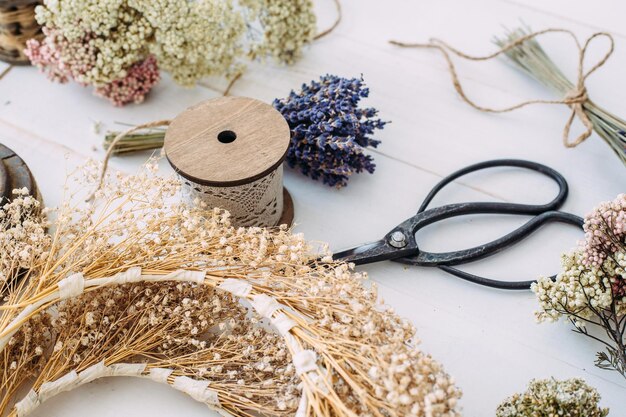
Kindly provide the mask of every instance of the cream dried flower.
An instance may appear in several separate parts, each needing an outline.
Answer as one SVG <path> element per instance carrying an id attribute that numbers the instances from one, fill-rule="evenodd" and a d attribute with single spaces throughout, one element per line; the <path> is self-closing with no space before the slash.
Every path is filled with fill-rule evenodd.
<path id="1" fill-rule="evenodd" d="M 574 324 L 576 332 L 586 335 L 603 344 L 606 350 L 597 354 L 596 365 L 603 369 L 614 370 L 626 377 L 626 327 L 622 324 L 626 322 L 626 226 L 626 196 L 621 194 L 614 201 L 603 203 L 585 218 L 584 227 L 586 234 L 585 239 L 577 250 L 571 253 L 562 255 L 562 271 L 554 280 L 546 277 L 540 278 L 531 288 L 536 295 L 541 309 L 535 314 L 539 321 L 556 321 L 563 316 Z M 596 326 L 604 330 L 605 337 L 593 336 L 586 328 L 591 326 Z"/>
<path id="2" fill-rule="evenodd" d="M 53 31 L 56 36 L 62 36 L 56 43 L 61 46 L 55 48 L 55 53 L 59 54 L 60 65 L 74 67 L 70 72 L 76 81 L 83 84 L 92 84 L 96 86 L 102 86 L 116 80 L 124 78 L 128 69 L 137 62 L 144 59 L 147 54 L 147 43 L 153 35 L 153 28 L 139 10 L 127 6 L 127 0 L 54 0 L 36 8 L 36 15 L 38 23 Z M 76 68 L 76 60 L 84 63 Z"/>
<path id="3" fill-rule="evenodd" d="M 496 417 L 552 417 L 556 416 L 579 417 L 604 417 L 608 415 L 609 409 L 599 407 L 600 396 L 595 389 L 586 384 L 584 380 L 576 378 L 560 381 L 554 379 L 532 380 L 524 393 L 516 394 L 502 402 L 496 410 Z"/>
<path id="4" fill-rule="evenodd" d="M 199 79 L 214 75 L 229 75 L 238 69 L 237 60 L 243 53 L 243 37 L 246 27 L 242 16 L 234 7 L 230 0 L 199 0 L 191 2 L 178 0 L 158 0 L 147 2 L 139 0 L 129 0 L 128 5 L 139 11 L 147 20 L 154 29 L 154 41 L 148 44 L 149 51 L 155 55 L 161 68 L 171 73 L 174 79 L 182 85 L 191 86 Z"/>
<path id="5" fill-rule="evenodd" d="M 4 293 L 20 274 L 28 274 L 29 270 L 38 268 L 46 258 L 52 241 L 46 231 L 48 224 L 45 212 L 36 198 L 30 195 L 27 189 L 13 190 L 14 197 L 8 202 L 0 200 L 0 250 L 0 287 Z"/>
<path id="6" fill-rule="evenodd" d="M 51 79 L 62 82 L 73 79 L 82 84 L 95 86 L 99 94 L 107 97 L 117 105 L 141 101 L 159 78 L 151 73 L 145 80 L 132 72 L 139 64 L 154 56 L 157 62 L 152 66 L 170 72 L 175 81 L 185 86 L 193 86 L 199 79 L 210 76 L 232 76 L 242 71 L 244 58 L 273 57 L 280 62 L 291 64 L 301 55 L 303 47 L 313 40 L 315 32 L 315 17 L 311 0 L 244 0 L 237 2 L 230 0 L 103 0 L 45 0 L 43 5 L 36 7 L 36 19 L 44 28 L 45 37 L 42 41 L 34 40 L 30 41 L 25 52 L 34 64 L 49 75 Z"/>
<path id="7" fill-rule="evenodd" d="M 311 0 L 243 0 L 239 2 L 248 7 L 250 15 L 258 22 L 262 36 L 253 43 L 250 52 L 252 57 L 262 57 L 269 56 L 282 63 L 292 64 L 301 56 L 303 47 L 312 42 L 316 34 L 316 17 L 313 11 L 313 4 Z"/>

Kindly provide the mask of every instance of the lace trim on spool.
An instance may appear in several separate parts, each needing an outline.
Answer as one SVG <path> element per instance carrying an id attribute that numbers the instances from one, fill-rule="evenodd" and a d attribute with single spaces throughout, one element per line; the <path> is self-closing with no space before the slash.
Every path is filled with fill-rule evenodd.
<path id="1" fill-rule="evenodd" d="M 183 194 L 191 203 L 197 199 L 203 202 L 209 207 L 218 207 L 229 211 L 233 224 L 237 226 L 263 226 L 267 227 L 277 225 L 282 215 L 284 202 L 283 197 L 283 167 L 279 166 L 276 170 L 264 177 L 250 183 L 231 187 L 214 187 L 191 182 L 183 177 Z"/>

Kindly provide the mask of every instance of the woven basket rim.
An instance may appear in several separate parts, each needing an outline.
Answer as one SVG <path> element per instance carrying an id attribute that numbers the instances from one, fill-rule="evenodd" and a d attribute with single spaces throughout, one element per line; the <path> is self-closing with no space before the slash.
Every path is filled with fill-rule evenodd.
<path id="1" fill-rule="evenodd" d="M 6 8 L 18 6 L 22 6 L 35 5 L 39 4 L 42 2 L 39 0 L 0 0 L 0 8 Z"/>

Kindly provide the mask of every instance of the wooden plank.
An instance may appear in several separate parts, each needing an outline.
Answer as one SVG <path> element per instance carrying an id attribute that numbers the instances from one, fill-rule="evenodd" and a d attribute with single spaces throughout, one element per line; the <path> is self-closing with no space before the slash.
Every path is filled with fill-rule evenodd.
<path id="1" fill-rule="evenodd" d="M 594 1 L 593 4 L 583 1 L 576 1 L 558 0 L 547 2 L 536 0 L 521 1 L 517 0 L 501 0 L 520 8 L 539 12 L 550 16 L 554 16 L 574 24 L 587 26 L 591 29 L 601 31 L 608 31 L 621 38 L 626 39 L 626 32 L 623 27 L 622 10 L 623 6 L 614 0 L 606 0 Z"/>
<path id="2" fill-rule="evenodd" d="M 468 284 L 434 270 L 412 268 L 386 263 L 365 268 L 381 288 L 381 294 L 389 305 L 397 306 L 402 314 L 418 325 L 418 337 L 424 341 L 424 348 L 444 363 L 466 391 L 464 403 L 466 410 L 492 411 L 499 399 L 522 387 L 526 381 L 539 373 L 561 377 L 576 375 L 583 376 L 601 389 L 607 404 L 619 410 L 616 393 L 626 388 L 617 375 L 602 372 L 590 365 L 597 344 L 581 343 L 580 337 L 570 332 L 567 325 L 537 326 L 531 316 L 536 303 L 530 293 L 503 293 Z M 357 176 L 345 190 L 334 190 L 288 171 L 286 184 L 295 197 L 297 230 L 304 232 L 310 239 L 330 241 L 333 248 L 339 249 L 380 236 L 402 219 L 411 215 L 420 200 L 437 178 L 381 156 L 379 160 L 379 171 L 375 176 Z M 492 260 L 476 263 L 470 271 L 501 278 L 503 272 L 515 269 L 515 273 L 506 273 L 513 279 L 524 279 L 544 273 L 551 273 L 558 268 L 558 254 L 576 240 L 580 232 L 568 227 L 550 227 L 515 249 Z M 454 222 L 427 230 L 419 236 L 426 250 L 457 249 L 494 238 L 523 220 L 503 217 L 475 218 L 470 222 Z M 0 131 L 0 137 L 12 137 L 11 146 L 30 156 L 27 160 L 36 170 L 35 175 L 44 179 L 47 204 L 58 204 L 61 192 L 54 184 L 62 184 L 63 171 L 71 171 L 83 156 L 65 150 L 68 159 L 58 162 L 58 169 L 49 170 L 50 155 L 60 152 L 55 146 L 35 137 L 22 136 L 5 128 Z M 461 201 L 489 198 L 467 187 L 453 185 L 445 196 Z M 70 406 L 84 407 L 81 397 L 70 394 Z M 406 178 L 419 178 L 406 193 Z M 533 188 L 541 183 L 530 177 L 524 184 Z M 131 408 L 141 405 L 128 399 L 124 406 Z M 554 190 L 538 188 L 542 198 Z M 130 173 L 136 168 L 130 162 L 124 165 Z M 100 401 L 100 388 L 92 387 L 90 392 L 97 392 Z M 475 384 L 479 368 L 481 384 Z M 564 343 L 577 347 L 563 350 Z M 472 356 L 472 365 L 468 367 L 467 356 Z M 507 384 L 501 381 L 507 374 Z M 532 264 L 524 261 L 533 258 Z M 532 361 L 523 366 L 524 360 Z M 516 361 L 511 358 L 527 358 Z"/>
<path id="3" fill-rule="evenodd" d="M 562 147 L 560 133 L 568 114 L 566 107 L 535 107 L 505 115 L 487 115 L 474 111 L 455 97 L 443 59 L 432 51 L 404 50 L 387 44 L 388 38 L 419 41 L 435 35 L 470 53 L 492 52 L 491 36 L 502 31 L 500 24 L 517 25 L 520 17 L 535 29 L 566 25 L 582 35 L 592 32 L 583 15 L 580 22 L 497 0 L 481 0 L 474 2 L 392 0 L 383 5 L 375 0 L 345 1 L 344 20 L 336 32 L 314 44 L 294 68 L 254 65 L 235 86 L 232 92 L 268 101 L 288 94 L 289 90 L 328 72 L 348 77 L 363 74 L 372 92 L 366 103 L 381 110 L 381 117 L 394 121 L 377 136 L 384 142 L 375 154 L 377 173 L 355 176 L 344 190 L 331 189 L 286 169 L 286 185 L 294 198 L 297 229 L 313 240 L 327 241 L 337 250 L 381 237 L 401 220 L 412 215 L 431 186 L 442 176 L 467 164 L 491 158 L 518 157 L 541 161 L 561 171 L 570 181 L 571 195 L 564 209 L 580 214 L 623 191 L 623 167 L 597 136 L 573 150 Z M 622 400 L 626 383 L 619 375 L 594 368 L 594 354 L 601 346 L 571 332 L 568 324 L 536 325 L 531 314 L 537 305 L 531 293 L 504 293 L 469 284 L 434 270 L 383 263 L 362 268 L 377 282 L 384 300 L 417 326 L 424 349 L 444 364 L 465 392 L 463 407 L 468 416 L 493 415 L 497 402 L 522 388 L 532 377 L 584 377 L 599 390 L 612 415 L 626 415 L 626 405 Z M 20 154 L 31 167 L 48 204 L 56 206 L 62 197 L 65 174 L 90 157 L 102 158 L 101 135 L 92 132 L 93 123 L 100 120 L 105 128 L 121 128 L 115 121 L 136 124 L 175 116 L 190 105 L 219 95 L 225 81 L 206 80 L 210 88 L 183 89 L 174 85 L 167 76 L 143 105 L 115 108 L 80 86 L 51 84 L 33 68 L 15 68 L 0 83 L 0 140 Z M 140 415 L 166 415 L 173 405 L 188 416 L 207 415 L 207 410 L 171 390 L 133 381 L 113 380 L 87 386 L 48 403 L 45 414 L 82 415 L 88 409 L 95 417 L 119 413 Z M 582 234 L 568 226 L 551 225 L 516 247 L 491 259 L 470 264 L 466 270 L 495 278 L 526 279 L 558 271 L 559 253 L 572 247 Z M 548 201 L 556 192 L 555 187 L 540 176 L 507 169 L 474 175 L 442 193 L 435 203 L 476 200 L 534 202 Z M 492 106 L 510 104 L 525 98 L 552 97 L 544 87 L 499 61 L 481 64 L 458 64 L 469 95 Z M 427 250 L 455 250 L 496 238 L 526 220 L 521 218 L 475 216 L 429 227 L 419 234 L 420 246 Z M 626 92 L 619 89 L 626 57 L 618 48 L 615 57 L 588 82 L 590 96 L 619 114 L 626 114 Z M 576 60 L 565 39 L 545 38 L 546 49 L 571 74 Z M 112 159 L 112 168 L 134 173 L 149 153 Z M 322 21 L 331 22 L 332 2 L 317 3 L 327 8 Z M 166 162 L 162 163 L 162 174 L 172 173 Z M 44 416 L 43 408 L 33 415 Z"/>

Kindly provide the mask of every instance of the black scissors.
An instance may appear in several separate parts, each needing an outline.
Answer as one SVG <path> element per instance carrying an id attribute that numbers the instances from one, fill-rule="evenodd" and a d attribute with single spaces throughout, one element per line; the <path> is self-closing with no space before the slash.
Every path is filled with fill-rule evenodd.
<path id="1" fill-rule="evenodd" d="M 523 160 L 503 159 L 483 162 L 469 166 L 453 173 L 439 182 L 425 198 L 416 215 L 404 221 L 393 229 L 381 240 L 336 253 L 333 259 L 360 264 L 364 264 L 387 260 L 413 265 L 437 267 L 446 272 L 461 278 L 478 284 L 496 288 L 512 290 L 529 289 L 533 281 L 510 282 L 485 278 L 462 271 L 453 267 L 490 256 L 519 242 L 546 223 L 555 221 L 571 224 L 582 228 L 583 219 L 575 215 L 559 211 L 568 194 L 568 186 L 564 176 L 551 168 L 541 164 Z M 492 167 L 518 167 L 540 172 L 556 182 L 559 188 L 559 194 L 547 204 L 539 205 L 492 202 L 472 202 L 451 204 L 429 209 L 427 207 L 438 192 L 451 182 L 467 174 Z M 418 231 L 426 226 L 442 220 L 458 216 L 490 213 L 500 214 L 535 215 L 531 220 L 508 234 L 488 243 L 468 249 L 451 252 L 439 253 L 424 252 L 419 249 L 415 235 Z"/>

